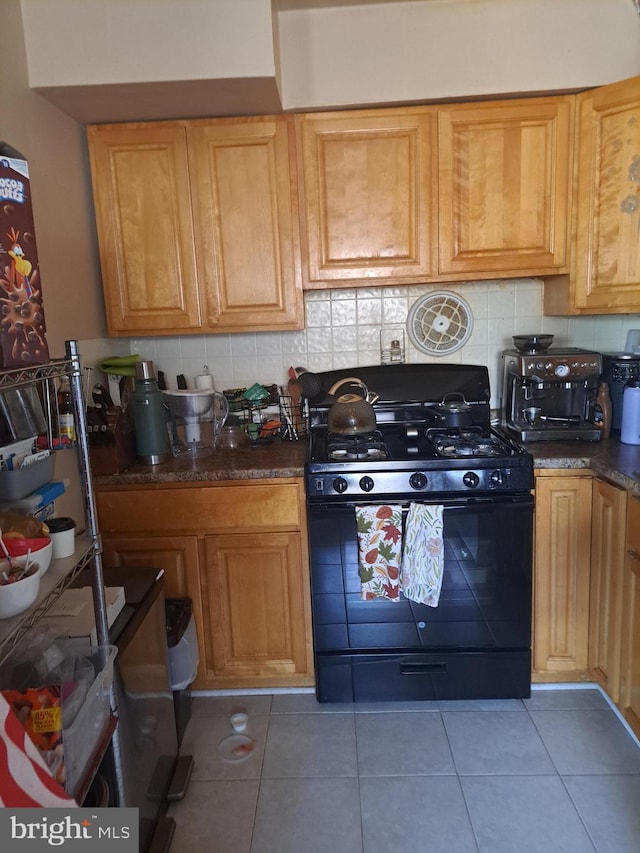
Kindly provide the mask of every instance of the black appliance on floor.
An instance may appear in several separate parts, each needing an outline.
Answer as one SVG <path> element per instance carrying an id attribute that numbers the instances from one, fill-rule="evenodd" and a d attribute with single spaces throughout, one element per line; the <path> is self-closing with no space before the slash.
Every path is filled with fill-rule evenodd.
<path id="1" fill-rule="evenodd" d="M 170 685 L 167 643 L 167 620 L 162 569 L 136 567 L 116 568 L 104 567 L 105 587 L 125 587 L 125 605 L 109 630 L 109 640 L 118 648 L 114 669 L 114 682 L 118 713 L 118 723 L 109 752 L 100 769 L 100 776 L 107 781 L 110 791 L 109 806 L 139 808 L 139 848 L 142 853 L 165 853 L 169 850 L 175 829 L 175 821 L 166 814 L 169 803 L 184 796 L 193 769 L 193 757 L 179 754 L 174 695 Z M 73 583 L 86 586 L 87 575 L 83 572 Z M 114 763 L 113 752 L 119 753 L 119 761 Z"/>
<path id="2" fill-rule="evenodd" d="M 530 696 L 533 508 L 533 465 L 531 456 L 490 422 L 490 388 L 487 368 L 481 366 L 424 364 L 357 368 L 315 374 L 310 384 L 310 444 L 306 470 L 314 643 L 318 701 L 324 702 L 439 699 L 516 698 Z M 361 599 L 355 507 L 370 504 L 401 504 L 403 515 L 413 502 L 443 505 L 444 577 L 439 603 L 435 608 L 400 597 L 400 601 Z M 329 412 L 336 399 L 327 393 L 338 380 L 354 377 L 379 396 L 375 403 L 376 431 L 366 435 L 332 434 L 328 428 Z M 345 384 L 337 392 L 363 393 L 357 384 Z"/>

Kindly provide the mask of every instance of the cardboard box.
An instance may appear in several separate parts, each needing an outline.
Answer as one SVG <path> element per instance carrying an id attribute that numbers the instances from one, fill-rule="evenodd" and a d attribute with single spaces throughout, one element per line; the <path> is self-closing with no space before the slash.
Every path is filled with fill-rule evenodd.
<path id="1" fill-rule="evenodd" d="M 49 359 L 39 266 L 32 209 L 28 164 L 22 155 L 6 143 L 0 143 L 0 367 L 23 367 L 47 363 Z"/>
<path id="2" fill-rule="evenodd" d="M 54 626 L 59 630 L 59 636 L 64 636 L 72 638 L 88 638 L 92 644 L 96 645 L 97 639 L 91 586 L 66 589 L 41 620 L 45 627 Z M 125 594 L 124 587 L 105 587 L 105 595 L 107 610 L 107 621 L 109 628 L 125 605 Z"/>

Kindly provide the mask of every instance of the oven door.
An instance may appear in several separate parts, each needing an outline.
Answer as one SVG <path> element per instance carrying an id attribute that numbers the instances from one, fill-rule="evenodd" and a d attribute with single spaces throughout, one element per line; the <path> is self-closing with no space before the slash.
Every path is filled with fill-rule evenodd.
<path id="1" fill-rule="evenodd" d="M 439 603 L 436 608 L 406 600 L 402 594 L 399 601 L 361 599 L 355 507 L 366 501 L 318 504 L 309 503 L 309 530 L 314 638 L 319 693 L 321 697 L 323 673 L 340 666 L 346 655 L 349 662 L 348 681 L 358 677 L 351 664 L 381 662 L 387 656 L 393 657 L 393 670 L 401 675 L 434 674 L 448 675 L 440 679 L 443 684 L 451 681 L 450 675 L 463 659 L 474 659 L 473 677 L 485 666 L 511 656 L 524 669 L 528 691 L 531 630 L 533 497 L 529 494 L 443 501 L 444 574 Z M 465 696 L 450 685 L 435 695 Z M 465 668 L 457 677 L 462 680 L 470 678 Z M 410 504 L 395 500 L 407 511 Z"/>

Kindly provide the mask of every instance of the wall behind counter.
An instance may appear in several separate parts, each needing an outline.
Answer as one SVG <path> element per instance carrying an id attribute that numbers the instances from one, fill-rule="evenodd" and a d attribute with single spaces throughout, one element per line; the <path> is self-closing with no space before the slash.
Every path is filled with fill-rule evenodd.
<path id="1" fill-rule="evenodd" d="M 413 285 L 305 292 L 306 329 L 295 332 L 274 332 L 99 340 L 81 342 L 80 350 L 84 365 L 95 365 L 105 356 L 138 353 L 165 373 L 169 387 L 176 387 L 175 376 L 181 373 L 186 376 L 190 387 L 194 376 L 202 372 L 203 365 L 208 365 L 217 390 L 250 386 L 255 380 L 265 384 L 286 382 L 288 366 L 304 366 L 312 372 L 380 363 L 380 328 L 405 325 L 411 307 L 418 297 L 433 290 L 447 290 L 459 294 L 470 304 L 474 320 L 473 332 L 467 344 L 443 360 L 459 363 L 487 364 L 490 374 L 493 407 L 498 407 L 500 351 L 510 347 L 512 334 L 546 332 L 555 334 L 554 346 L 577 346 L 604 352 L 616 352 L 623 349 L 628 328 L 640 328 L 640 314 L 584 317 L 545 317 L 542 313 L 542 283 L 536 279 L 471 282 L 457 285 Z M 420 363 L 441 361 L 416 349 L 406 336 L 407 362 Z"/>

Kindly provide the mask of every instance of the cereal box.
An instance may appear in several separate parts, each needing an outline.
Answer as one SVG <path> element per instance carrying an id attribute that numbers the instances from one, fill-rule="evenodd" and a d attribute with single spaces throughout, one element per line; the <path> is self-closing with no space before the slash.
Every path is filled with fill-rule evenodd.
<path id="1" fill-rule="evenodd" d="M 0 141 L 0 367 L 22 367 L 46 363 L 49 359 L 38 259 L 32 210 L 28 164 L 21 154 L 6 143 Z"/>

